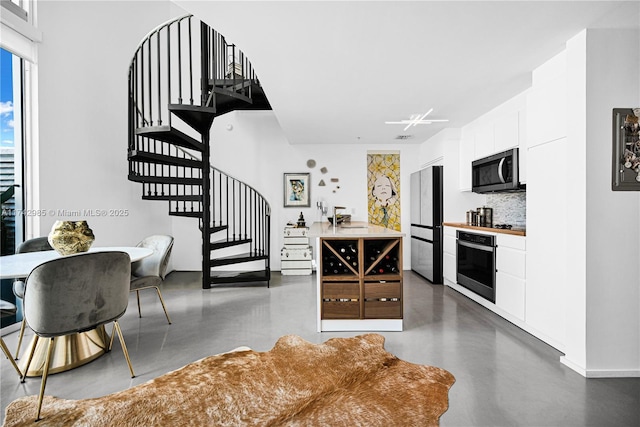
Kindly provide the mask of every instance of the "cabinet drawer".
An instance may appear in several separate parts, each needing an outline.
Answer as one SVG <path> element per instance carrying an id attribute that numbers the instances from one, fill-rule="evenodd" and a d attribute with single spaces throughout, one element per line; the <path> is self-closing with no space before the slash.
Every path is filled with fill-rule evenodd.
<path id="1" fill-rule="evenodd" d="M 281 263 L 281 269 L 310 269 L 312 268 L 312 264 L 310 260 L 308 261 L 303 260 L 297 261 L 288 261 L 282 260 Z"/>
<path id="2" fill-rule="evenodd" d="M 525 320 L 526 283 L 525 280 L 521 279 L 498 272 L 496 275 L 496 305 L 502 309 L 515 316 L 521 320 Z"/>
<path id="3" fill-rule="evenodd" d="M 322 299 L 355 299 L 359 300 L 360 296 L 360 287 L 358 282 L 324 282 L 322 285 Z"/>
<path id="4" fill-rule="evenodd" d="M 444 247 L 443 252 L 446 253 L 451 254 L 455 256 L 456 255 L 457 247 L 457 240 L 456 236 L 445 235 L 444 238 Z"/>
<path id="5" fill-rule="evenodd" d="M 284 240 L 284 244 L 287 245 L 309 245 L 309 239 L 306 237 L 285 237 Z"/>
<path id="6" fill-rule="evenodd" d="M 309 229 L 305 227 L 301 228 L 295 228 L 291 227 L 291 228 L 287 227 L 284 231 L 284 235 L 285 237 L 296 236 L 307 236 L 308 230 Z"/>
<path id="7" fill-rule="evenodd" d="M 359 301 L 350 301 L 346 302 L 340 301 L 323 301 L 322 306 L 322 319 L 360 319 L 360 306 Z"/>
<path id="8" fill-rule="evenodd" d="M 322 319 L 360 319 L 360 289 L 359 282 L 326 282 L 322 284 Z"/>
<path id="9" fill-rule="evenodd" d="M 400 282 L 366 282 L 364 286 L 364 294 L 365 300 L 369 299 L 390 298 L 401 298 L 402 294 L 402 287 Z"/>
<path id="10" fill-rule="evenodd" d="M 398 319 L 402 318 L 402 301 L 377 301 L 365 301 L 364 314 L 364 318 L 394 319 Z"/>
<path id="11" fill-rule="evenodd" d="M 509 274 L 522 279 L 526 278 L 526 253 L 522 251 L 512 249 L 504 247 L 498 246 L 496 256 L 496 265 L 497 271 Z"/>
<path id="12" fill-rule="evenodd" d="M 455 254 L 443 253 L 443 266 L 444 278 L 448 280 L 453 283 L 457 283 L 457 277 L 456 272 L 457 274 L 456 256 Z"/>
<path id="13" fill-rule="evenodd" d="M 283 248 L 281 251 L 281 256 L 282 260 L 312 260 L 311 247 L 309 246 L 299 248 Z"/>
<path id="14" fill-rule="evenodd" d="M 364 284 L 364 293 L 365 297 L 364 308 L 364 318 L 402 318 L 402 282 L 369 282 Z"/>

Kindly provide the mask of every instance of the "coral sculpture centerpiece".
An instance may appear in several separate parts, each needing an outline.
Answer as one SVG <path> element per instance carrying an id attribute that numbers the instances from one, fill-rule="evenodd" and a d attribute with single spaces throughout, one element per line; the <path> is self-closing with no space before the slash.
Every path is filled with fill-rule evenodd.
<path id="1" fill-rule="evenodd" d="M 89 227 L 87 221 L 56 221 L 51 230 L 48 236 L 48 240 L 51 246 L 59 253 L 64 256 L 88 251 L 95 239 L 93 232 Z"/>

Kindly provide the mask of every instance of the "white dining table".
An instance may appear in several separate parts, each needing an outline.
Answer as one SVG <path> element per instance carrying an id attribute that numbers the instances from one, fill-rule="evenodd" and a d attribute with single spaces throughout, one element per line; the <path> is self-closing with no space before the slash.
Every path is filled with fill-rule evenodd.
<path id="1" fill-rule="evenodd" d="M 0 257 L 0 279 L 15 278 L 25 278 L 37 266 L 45 262 L 62 257 L 59 253 L 53 250 L 43 251 L 23 253 L 3 256 Z M 117 247 L 91 247 L 88 252 L 122 251 L 128 253 L 132 262 L 140 260 L 151 255 L 153 252 L 150 248 L 132 247 Z"/>
<path id="2" fill-rule="evenodd" d="M 99 357 L 109 350 L 110 337 L 103 325 L 92 330 L 58 337 L 54 342 L 54 347 L 51 357 L 49 373 L 63 372 L 85 364 Z M 18 279 L 27 277 L 33 269 L 42 263 L 64 257 L 54 250 L 23 253 L 11 255 L 0 256 L 0 278 L 4 279 L 11 278 Z M 36 340 L 35 334 L 18 365 L 23 373 L 27 368 L 26 361 L 35 344 L 34 355 L 25 375 L 30 377 L 41 376 L 46 362 L 47 340 Z M 132 262 L 138 261 L 153 254 L 153 250 L 148 248 L 134 247 L 91 247 L 88 252 L 120 251 L 128 253 Z"/>

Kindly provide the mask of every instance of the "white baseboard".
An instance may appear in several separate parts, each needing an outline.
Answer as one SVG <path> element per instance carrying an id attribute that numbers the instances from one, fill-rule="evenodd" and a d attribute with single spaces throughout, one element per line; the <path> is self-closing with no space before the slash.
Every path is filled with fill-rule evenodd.
<path id="1" fill-rule="evenodd" d="M 587 378 L 640 378 L 640 369 L 586 369 L 577 365 L 569 360 L 563 355 L 560 359 L 561 363 Z"/>

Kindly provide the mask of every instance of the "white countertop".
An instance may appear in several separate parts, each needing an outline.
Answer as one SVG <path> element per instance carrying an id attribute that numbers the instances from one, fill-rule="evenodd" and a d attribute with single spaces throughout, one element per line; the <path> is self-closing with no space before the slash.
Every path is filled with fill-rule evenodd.
<path id="1" fill-rule="evenodd" d="M 328 222 L 314 222 L 309 228 L 308 236 L 313 238 L 316 237 L 327 238 L 336 237 L 338 238 L 343 237 L 347 238 L 351 237 L 355 238 L 360 237 L 402 237 L 406 234 L 377 225 L 370 224 L 366 222 L 353 222 L 341 224 L 334 228 L 332 224 Z"/>

